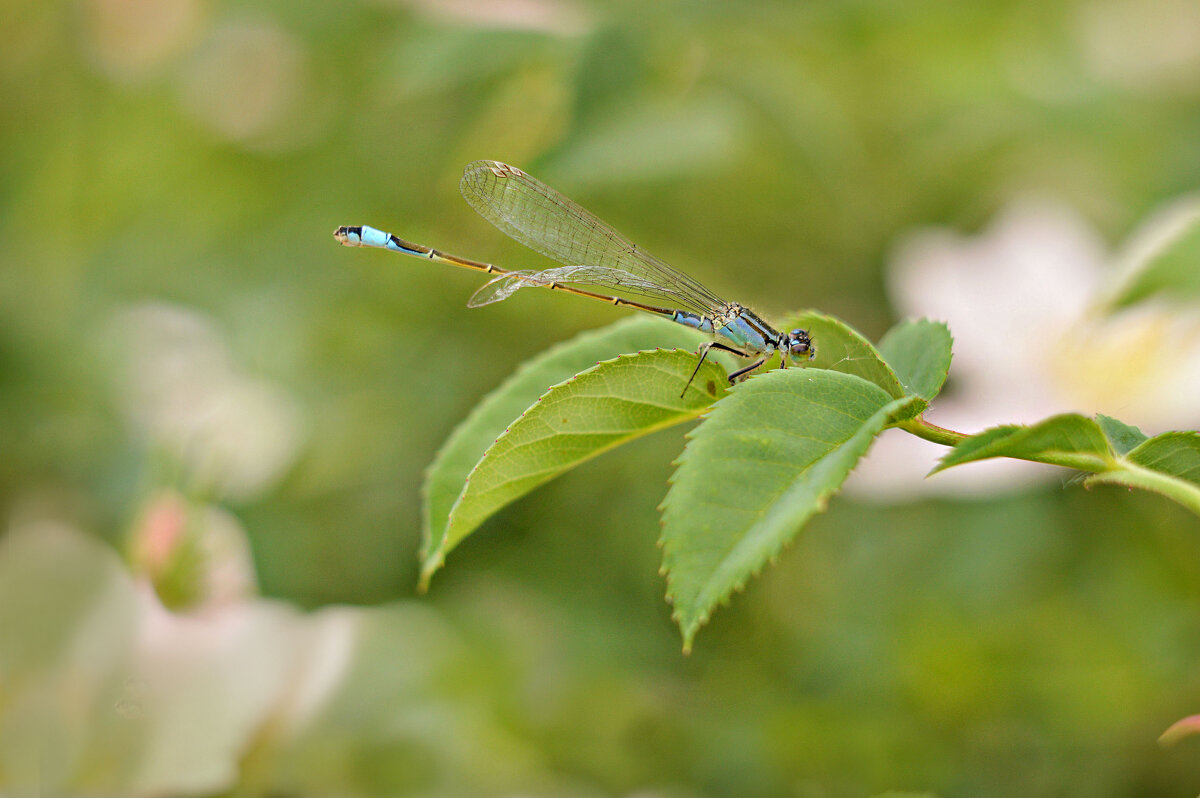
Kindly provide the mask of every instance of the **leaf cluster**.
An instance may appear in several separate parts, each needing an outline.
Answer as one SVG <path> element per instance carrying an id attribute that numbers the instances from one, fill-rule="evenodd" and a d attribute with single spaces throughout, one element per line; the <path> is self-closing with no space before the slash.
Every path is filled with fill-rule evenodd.
<path id="1" fill-rule="evenodd" d="M 805 368 L 772 368 L 729 388 L 722 364 L 706 361 L 682 397 L 679 393 L 695 366 L 694 348 L 705 339 L 698 333 L 656 318 L 632 318 L 566 342 L 527 363 L 476 408 L 447 441 L 426 475 L 422 583 L 423 588 L 451 550 L 500 509 L 565 471 L 624 443 L 672 425 L 695 421 L 662 504 L 663 571 L 686 651 L 713 611 L 766 565 L 834 495 L 879 434 L 892 427 L 953 447 L 934 471 L 988 458 L 1008 457 L 1058 465 L 1088 473 L 1085 484 L 1112 483 L 1155 491 L 1200 513 L 1200 432 L 1173 432 L 1149 438 L 1135 428 L 1104 416 L 1060 415 L 1031 426 L 1006 425 L 969 436 L 930 425 L 922 415 L 943 386 L 950 366 L 952 338 L 944 324 L 927 320 L 904 321 L 888 332 L 876 346 L 841 321 L 810 310 L 787 319 L 786 328 L 803 327 L 818 342 L 816 358 Z M 602 360 L 613 351 L 635 353 Z"/>

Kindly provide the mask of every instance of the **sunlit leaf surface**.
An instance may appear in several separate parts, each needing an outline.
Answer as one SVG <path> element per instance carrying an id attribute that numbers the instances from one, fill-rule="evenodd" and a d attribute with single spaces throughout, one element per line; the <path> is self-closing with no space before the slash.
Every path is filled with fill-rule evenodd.
<path id="1" fill-rule="evenodd" d="M 450 510 L 462 492 L 466 478 L 485 452 L 517 417 L 537 400 L 548 388 L 601 361 L 619 354 L 659 347 L 693 349 L 709 337 L 677 324 L 638 314 L 600 330 L 589 332 L 554 347 L 527 362 L 501 386 L 482 400 L 445 443 L 427 472 L 424 487 L 424 519 L 422 561 L 428 564 L 444 546 Z"/>
<path id="2" fill-rule="evenodd" d="M 450 512 L 446 534 L 439 545 L 426 555 L 422 569 L 427 575 L 438 567 L 446 554 L 497 510 L 572 467 L 622 443 L 666 427 L 694 419 L 726 392 L 726 371 L 716 363 L 706 361 L 685 393 L 680 395 L 698 360 L 692 352 L 659 350 L 624 356 L 599 364 L 552 388 L 524 413 L 489 447 L 473 470 Z"/>

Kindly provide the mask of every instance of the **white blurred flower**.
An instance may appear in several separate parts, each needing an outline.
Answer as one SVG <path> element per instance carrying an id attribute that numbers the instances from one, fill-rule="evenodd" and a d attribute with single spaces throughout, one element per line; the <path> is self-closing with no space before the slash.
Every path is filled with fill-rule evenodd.
<path id="1" fill-rule="evenodd" d="M 234 18 L 214 26 L 180 75 L 179 92 L 182 104 L 199 122 L 224 139 L 257 150 L 293 149 L 316 139 L 329 119 L 328 102 L 314 102 L 308 54 L 303 42 L 269 19 L 238 20 Z"/>
<path id="2" fill-rule="evenodd" d="M 149 731 L 141 741 L 141 766 L 135 781 L 142 789 L 161 790 L 168 784 L 173 792 L 202 792 L 222 790 L 237 781 L 238 763 L 252 735 L 262 728 L 270 713 L 283 701 L 306 660 L 306 619 L 281 603 L 261 601 L 236 603 L 219 610 L 197 615 L 173 613 L 165 609 L 148 583 L 137 586 L 139 610 L 136 621 L 138 634 L 130 665 L 135 669 L 136 689 L 127 686 L 125 700 L 137 710 L 137 721 Z"/>
<path id="3" fill-rule="evenodd" d="M 945 320 L 954 336 L 954 355 L 948 387 L 925 415 L 930 422 L 970 434 L 998 424 L 1035 422 L 1061 412 L 1106 413 L 1152 433 L 1172 428 L 1192 428 L 1200 421 L 1200 315 L 1147 303 L 1103 317 L 1096 311 L 1106 300 L 1104 281 L 1111 278 L 1110 259 L 1098 234 L 1071 208 L 1041 199 L 1016 201 L 987 229 L 975 238 L 944 230 L 918 231 L 898 246 L 887 274 L 894 304 L 901 315 Z M 947 494 L 991 494 L 1046 479 L 1064 479 L 1063 469 L 1001 459 L 967 465 L 923 479 L 946 449 L 895 430 L 881 437 L 846 486 L 864 498 L 901 499 L 920 491 Z M 1163 238 L 1152 231 L 1175 220 L 1175 211 L 1151 220 L 1133 242 Z"/>
<path id="4" fill-rule="evenodd" d="M 105 73 L 115 79 L 128 81 L 152 77 L 193 43 L 200 33 L 208 5 L 206 0 L 87 0 L 82 5 L 82 30 L 85 44 L 95 64 Z"/>
<path id="5" fill-rule="evenodd" d="M 1200 312 L 1184 313 L 1157 303 L 1146 303 L 1129 308 L 1112 316 L 1084 318 L 1075 325 L 1070 334 L 1056 341 L 1053 377 L 1065 396 L 1083 413 L 1103 413 L 1141 427 L 1148 435 L 1173 429 L 1195 429 L 1200 427 Z"/>
<path id="6" fill-rule="evenodd" d="M 301 415 L 293 400 L 278 387 L 265 380 L 249 376 L 236 369 L 212 322 L 198 313 L 178 307 L 149 304 L 123 312 L 114 326 L 120 367 L 117 371 L 120 402 L 132 425 L 152 447 L 166 451 L 177 460 L 191 489 L 211 490 L 227 498 L 244 499 L 267 489 L 294 460 L 300 443 Z"/>
<path id="7" fill-rule="evenodd" d="M 478 740 L 506 755 L 521 748 L 507 739 L 504 722 L 480 712 L 480 703 L 464 695 L 455 674 L 467 673 L 480 660 L 441 616 L 426 606 L 403 603 L 377 609 L 337 607 L 306 615 L 280 602 L 258 599 L 231 602 L 196 613 L 169 612 L 149 584 L 132 578 L 109 547 L 69 526 L 44 519 L 25 518 L 0 538 L 0 763 L 5 795 L 195 795 L 247 791 L 314 795 L 361 773 L 360 751 L 369 756 L 403 736 L 422 743 L 435 754 L 437 772 L 450 783 L 465 772 L 463 795 L 480 792 L 469 772 L 479 760 Z M 245 763 L 266 750 L 268 768 L 243 770 Z"/>
<path id="8" fill-rule="evenodd" d="M 0 703 L 0 764 L 15 794 L 76 795 L 157 795 L 225 792 L 238 782 L 240 764 L 250 744 L 271 727 L 271 718 L 297 703 L 322 704 L 342 680 L 360 642 L 346 614 L 305 616 L 281 603 L 260 600 L 235 602 L 194 615 L 166 611 L 149 584 L 134 582 L 108 547 L 66 526 L 45 521 L 25 521 L 0 538 L 0 608 L 0 680 L 5 686 L 5 701 Z M 320 681 L 309 674 L 315 664 L 323 663 Z"/>
<path id="9" fill-rule="evenodd" d="M 1200 89 L 1200 4 L 1193 0 L 1095 0 L 1078 5 L 1074 32 L 1087 67 L 1098 79 L 1135 90 L 1152 90 L 1194 93 Z"/>

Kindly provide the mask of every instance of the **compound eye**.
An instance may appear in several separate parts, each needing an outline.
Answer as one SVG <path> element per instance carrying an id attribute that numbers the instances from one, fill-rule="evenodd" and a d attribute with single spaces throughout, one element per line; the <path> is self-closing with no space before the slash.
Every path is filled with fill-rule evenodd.
<path id="1" fill-rule="evenodd" d="M 789 351 L 791 355 L 798 356 L 812 353 L 811 341 L 806 331 L 799 329 L 790 331 L 789 340 Z"/>

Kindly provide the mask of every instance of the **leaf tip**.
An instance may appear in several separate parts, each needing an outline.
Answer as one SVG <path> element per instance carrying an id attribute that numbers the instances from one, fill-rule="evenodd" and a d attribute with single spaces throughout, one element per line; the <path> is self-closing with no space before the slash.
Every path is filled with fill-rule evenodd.
<path id="1" fill-rule="evenodd" d="M 444 554 L 439 550 L 431 555 L 423 558 L 417 586 L 418 593 L 423 595 L 427 593 L 434 574 L 443 567 L 445 561 Z"/>
<path id="2" fill-rule="evenodd" d="M 682 650 L 684 655 L 688 655 L 691 653 L 696 635 L 701 626 L 704 624 L 704 620 L 698 617 L 693 617 L 689 622 L 684 622 L 677 612 L 674 619 L 679 623 L 682 637 Z"/>

